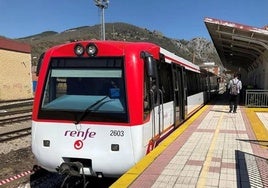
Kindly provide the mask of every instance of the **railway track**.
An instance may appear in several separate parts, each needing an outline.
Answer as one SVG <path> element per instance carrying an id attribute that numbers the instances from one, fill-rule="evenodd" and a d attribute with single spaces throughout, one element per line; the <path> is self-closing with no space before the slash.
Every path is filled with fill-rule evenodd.
<path id="1" fill-rule="evenodd" d="M 32 104 L 33 100 L 29 99 L 27 100 L 22 100 L 6 102 L 1 102 L 0 105 L 0 125 L 10 124 L 22 121 L 28 120 L 31 118 L 32 108 Z"/>
<path id="2" fill-rule="evenodd" d="M 26 125 L 16 124 L 15 123 L 23 122 L 31 119 L 32 111 L 32 103 L 33 101 L 29 99 L 30 100 L 21 100 L 5 102 L 1 102 L 0 105 L 0 142 L 8 141 L 11 140 L 31 134 L 31 130 L 30 125 Z"/>
<path id="3" fill-rule="evenodd" d="M 31 119 L 31 112 L 29 112 L 25 114 L 19 114 L 15 116 L 9 117 L 0 118 L 0 126 L 3 125 L 15 123 L 29 120 Z"/>
<path id="4" fill-rule="evenodd" d="M 5 101 L 0 101 L 0 109 L 9 108 L 15 107 L 28 105 L 32 105 L 33 101 L 33 99 L 21 99 L 23 100 L 19 100 Z"/>
<path id="5" fill-rule="evenodd" d="M 6 132 L 0 133 L 0 143 L 6 141 L 12 140 L 18 138 L 32 134 L 31 133 L 31 127 L 25 127 L 27 128 L 23 128 L 15 130 L 11 130 Z"/>

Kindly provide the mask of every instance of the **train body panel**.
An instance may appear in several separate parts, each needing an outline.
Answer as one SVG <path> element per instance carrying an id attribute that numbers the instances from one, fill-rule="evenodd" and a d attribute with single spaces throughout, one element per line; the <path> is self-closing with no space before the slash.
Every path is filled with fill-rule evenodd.
<path id="1" fill-rule="evenodd" d="M 188 97 L 187 98 L 187 116 L 188 116 L 198 109 L 203 105 L 204 105 L 206 101 L 205 100 L 205 92 L 202 92 L 195 94 Z"/>
<path id="2" fill-rule="evenodd" d="M 108 125 L 104 126 L 80 124 L 78 125 L 71 125 L 67 123 L 40 123 L 33 122 L 32 129 L 34 135 L 32 140 L 33 144 L 33 148 L 32 149 L 34 154 L 38 159 L 40 165 L 50 171 L 55 171 L 62 163 L 77 160 L 82 162 L 85 168 L 89 168 L 91 173 L 94 173 L 89 175 L 94 175 L 98 172 L 100 172 L 105 176 L 112 176 L 119 175 L 123 173 L 132 166 L 144 156 L 145 150 L 142 141 L 143 130 L 142 126 L 138 126 L 132 127 Z M 46 132 L 49 134 L 44 134 Z"/>

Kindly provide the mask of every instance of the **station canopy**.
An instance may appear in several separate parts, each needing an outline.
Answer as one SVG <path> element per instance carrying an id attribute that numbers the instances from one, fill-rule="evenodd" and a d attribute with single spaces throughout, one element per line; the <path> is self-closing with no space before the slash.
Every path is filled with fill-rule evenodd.
<path id="1" fill-rule="evenodd" d="M 264 28 L 258 28 L 244 25 L 230 22 L 211 18 L 205 18 L 204 22 L 205 22 L 207 28 L 216 49 L 223 65 L 227 69 L 235 71 L 242 68 L 249 72 L 250 71 L 257 67 L 259 62 L 261 58 L 258 58 L 266 51 L 268 51 L 268 27 Z"/>

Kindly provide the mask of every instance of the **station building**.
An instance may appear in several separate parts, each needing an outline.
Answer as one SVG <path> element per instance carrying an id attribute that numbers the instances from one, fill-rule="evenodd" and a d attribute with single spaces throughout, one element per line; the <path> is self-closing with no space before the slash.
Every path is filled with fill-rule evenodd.
<path id="1" fill-rule="evenodd" d="M 0 63 L 1 67 L 0 72 L 0 102 L 7 101 L 25 99 L 33 98 L 32 80 L 31 65 L 31 49 L 30 45 L 6 38 L 0 37 Z"/>

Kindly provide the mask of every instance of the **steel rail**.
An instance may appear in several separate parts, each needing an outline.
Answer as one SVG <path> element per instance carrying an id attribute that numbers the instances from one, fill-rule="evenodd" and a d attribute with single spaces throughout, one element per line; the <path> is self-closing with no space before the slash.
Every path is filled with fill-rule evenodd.
<path id="1" fill-rule="evenodd" d="M 5 125 L 11 123 L 15 123 L 23 121 L 30 120 L 32 116 L 31 114 L 25 114 L 27 115 L 15 116 L 17 117 L 12 117 L 1 119 L 0 120 L 0 125 Z"/>
<path id="2" fill-rule="evenodd" d="M 26 136 L 31 134 L 31 127 L 26 127 L 28 128 L 24 128 L 10 131 L 3 133 L 0 134 L 0 142 L 8 141 L 11 140 L 22 137 Z"/>

